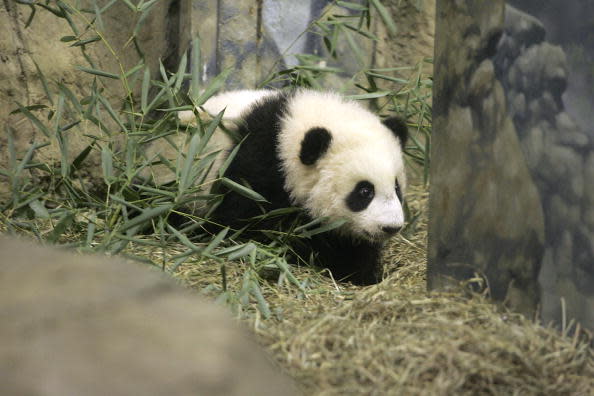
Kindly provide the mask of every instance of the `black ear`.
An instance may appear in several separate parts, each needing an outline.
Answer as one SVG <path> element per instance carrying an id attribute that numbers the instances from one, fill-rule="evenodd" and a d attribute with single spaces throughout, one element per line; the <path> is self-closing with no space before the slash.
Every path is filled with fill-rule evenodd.
<path id="1" fill-rule="evenodd" d="M 390 129 L 399 140 L 401 145 L 403 149 L 408 139 L 408 129 L 406 125 L 405 121 L 397 117 L 390 117 L 383 120 L 383 124 Z"/>
<path id="2" fill-rule="evenodd" d="M 313 165 L 327 150 L 331 142 L 332 136 L 328 130 L 320 127 L 316 127 L 309 130 L 305 135 L 301 143 L 301 148 L 299 157 L 302 163 L 306 165 Z"/>

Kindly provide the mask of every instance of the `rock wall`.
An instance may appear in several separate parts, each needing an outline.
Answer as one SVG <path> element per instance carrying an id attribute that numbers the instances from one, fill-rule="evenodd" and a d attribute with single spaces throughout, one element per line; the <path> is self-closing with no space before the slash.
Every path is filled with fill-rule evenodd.
<path id="1" fill-rule="evenodd" d="M 375 60 L 376 66 L 380 68 L 388 68 L 402 66 L 415 66 L 424 59 L 433 58 L 435 34 L 435 14 L 436 0 L 407 0 L 405 1 L 385 1 L 385 5 L 395 20 L 398 29 L 395 37 L 391 37 L 382 24 L 378 24 L 377 29 L 378 42 L 376 47 Z M 426 62 L 424 66 L 424 72 L 428 75 L 433 75 L 432 63 Z"/>
<path id="2" fill-rule="evenodd" d="M 517 310 L 528 313 L 535 309 L 539 298 L 537 279 L 543 250 L 544 236 L 543 216 L 538 193 L 524 160 L 514 124 L 507 112 L 505 93 L 495 74 L 493 59 L 501 35 L 504 18 L 504 2 L 448 1 L 437 1 L 434 102 L 430 202 L 430 219 L 428 261 L 428 282 L 430 288 L 444 288 L 451 284 L 452 279 L 469 279 L 478 274 L 485 278 L 491 295 L 498 300 L 505 300 Z"/>
<path id="3" fill-rule="evenodd" d="M 437 4 L 434 104 L 434 130 L 432 144 L 429 249 L 429 287 L 436 288 L 447 286 L 450 279 L 470 279 L 476 274 L 484 275 L 490 294 L 521 312 L 532 312 L 539 306 L 544 322 L 574 318 L 594 329 L 594 230 L 592 222 L 594 188 L 590 182 L 594 180 L 593 133 L 578 125 L 567 108 L 568 96 L 566 90 L 571 71 L 564 49 L 546 40 L 546 27 L 539 20 L 508 5 L 504 2 L 444 1 Z"/>
<path id="4" fill-rule="evenodd" d="M 54 96 L 54 111 L 58 90 L 57 84 L 61 83 L 80 99 L 88 95 L 93 76 L 76 70 L 76 66 L 90 67 L 79 47 L 71 47 L 72 42 L 63 42 L 60 38 L 74 35 L 65 19 L 59 18 L 49 12 L 38 9 L 28 28 L 26 24 L 32 10 L 25 5 L 8 0 L 2 0 L 0 4 L 0 130 L 0 168 L 8 168 L 8 159 L 6 126 L 13 128 L 17 155 L 21 158 L 33 142 L 48 140 L 51 144 L 37 151 L 36 161 L 52 164 L 60 161 L 60 149 L 56 139 L 48 139 L 22 114 L 9 114 L 17 108 L 16 101 L 24 106 L 42 104 L 52 107 L 45 92 L 40 74 L 35 64 L 39 66 Z M 102 14 L 102 32 L 118 58 L 100 41 L 86 45 L 86 52 L 96 63 L 97 69 L 119 74 L 118 59 L 126 70 L 131 69 L 141 59 L 129 40 L 135 28 L 138 15 L 134 13 L 122 2 L 117 2 Z M 179 0 L 159 1 L 154 5 L 136 37 L 138 45 L 144 52 L 144 57 L 156 79 L 159 74 L 159 59 L 169 60 L 176 55 L 177 36 L 171 37 L 176 31 L 177 19 L 173 17 Z M 100 134 L 93 125 L 83 124 L 69 131 L 68 149 L 73 159 L 94 140 L 86 135 Z M 103 94 L 116 109 L 126 90 L 118 80 L 103 79 Z M 98 152 L 93 151 L 87 161 L 85 171 L 92 180 L 100 177 L 100 160 Z M 0 204 L 6 198 L 9 188 L 0 174 Z M 49 112 L 45 110 L 33 112 L 42 120 L 46 122 Z M 82 18 L 71 18 L 78 27 L 84 26 Z M 91 1 L 80 1 L 80 8 L 90 7 Z M 84 38 L 93 37 L 90 32 Z"/>
<path id="5" fill-rule="evenodd" d="M 547 322 L 553 320 L 560 322 L 562 313 L 562 298 L 565 304 L 565 314 L 567 318 L 577 318 L 594 329 L 594 198 L 594 128 L 588 123 L 578 124 L 575 117 L 581 118 L 579 110 L 570 107 L 581 100 L 591 103 L 594 99 L 594 84 L 589 92 L 575 94 L 566 90 L 572 74 L 578 71 L 568 63 L 566 48 L 552 43 L 547 38 L 548 27 L 534 17 L 511 6 L 507 6 L 504 33 L 495 58 L 496 72 L 498 78 L 503 84 L 509 106 L 508 112 L 514 122 L 525 158 L 539 192 L 545 216 L 545 250 L 539 279 L 542 289 L 542 317 Z M 565 24 L 564 20 L 558 20 L 555 15 L 548 15 L 548 25 Z M 594 68 L 594 46 L 589 54 L 590 64 Z M 570 43 L 574 48 L 582 45 L 582 41 L 574 41 Z M 583 15 L 592 15 L 584 10 Z M 574 4 L 573 9 L 582 7 Z"/>

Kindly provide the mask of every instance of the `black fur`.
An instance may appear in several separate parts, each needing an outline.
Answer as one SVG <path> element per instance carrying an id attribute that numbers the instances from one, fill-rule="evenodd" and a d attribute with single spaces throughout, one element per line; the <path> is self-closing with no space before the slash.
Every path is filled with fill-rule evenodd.
<path id="1" fill-rule="evenodd" d="M 299 157 L 302 163 L 306 165 L 313 165 L 327 150 L 332 140 L 332 136 L 326 128 L 311 128 L 305 135 L 303 140 L 301 143 L 300 155 Z"/>
<path id="2" fill-rule="evenodd" d="M 281 94 L 264 98 L 253 111 L 247 114 L 239 128 L 240 135 L 245 137 L 237 154 L 225 173 L 225 177 L 241 184 L 245 184 L 266 198 L 269 203 L 258 203 L 242 196 L 233 191 L 227 190 L 224 198 L 213 214 L 213 218 L 218 223 L 236 228 L 240 228 L 244 225 L 242 220 L 259 215 L 266 211 L 291 206 L 289 196 L 283 186 L 284 179 L 276 149 L 277 136 L 280 128 L 280 120 L 284 112 L 289 94 Z"/>
<path id="3" fill-rule="evenodd" d="M 383 244 L 380 242 L 372 242 L 364 240 L 353 239 L 352 237 L 342 236 L 332 232 L 314 235 L 310 242 L 310 247 L 317 256 L 316 263 L 321 266 L 329 269 L 336 280 L 346 280 L 358 285 L 366 285 L 375 284 L 381 281 L 383 277 L 383 268 L 381 264 L 381 251 Z"/>
<path id="4" fill-rule="evenodd" d="M 406 124 L 403 120 L 398 117 L 389 117 L 383 120 L 383 124 L 390 129 L 399 140 L 403 149 L 408 139 L 408 128 Z"/>

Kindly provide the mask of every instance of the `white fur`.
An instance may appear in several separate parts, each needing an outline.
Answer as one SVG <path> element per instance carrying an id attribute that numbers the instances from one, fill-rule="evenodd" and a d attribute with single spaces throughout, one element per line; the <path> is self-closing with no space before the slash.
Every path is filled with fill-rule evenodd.
<path id="1" fill-rule="evenodd" d="M 224 109 L 223 122 L 230 122 L 236 123 L 244 112 L 250 108 L 261 99 L 267 96 L 277 94 L 277 91 L 267 90 L 240 90 L 221 93 L 212 97 L 197 110 L 200 117 L 206 119 L 214 117 Z M 195 117 L 193 111 L 182 111 L 177 114 L 181 122 L 186 125 L 196 125 Z M 224 123 L 227 128 L 228 124 Z M 229 125 L 231 128 L 234 125 Z"/>
<path id="2" fill-rule="evenodd" d="M 313 217 L 325 216 L 333 220 L 344 218 L 349 220 L 346 231 L 354 235 L 377 239 L 382 237 L 382 226 L 400 227 L 405 223 L 402 205 L 395 192 L 395 183 L 397 179 L 403 191 L 407 185 L 400 143 L 391 131 L 381 123 L 379 118 L 356 102 L 347 100 L 337 94 L 300 90 L 289 101 L 287 111 L 282 121 L 277 149 L 285 176 L 285 188 L 290 194 L 293 203 L 305 207 Z M 299 155 L 302 141 L 306 132 L 314 127 L 323 127 L 330 131 L 332 138 L 328 151 L 313 165 L 306 166 L 300 162 Z M 358 182 L 365 180 L 374 184 L 376 197 L 364 211 L 353 212 L 346 206 L 346 198 Z"/>
<path id="3" fill-rule="evenodd" d="M 211 98 L 202 106 L 211 116 L 215 116 L 225 108 L 224 119 L 234 120 L 238 120 L 243 113 L 250 108 L 261 99 L 267 96 L 279 94 L 277 91 L 269 90 L 240 90 L 236 91 L 231 91 L 222 93 Z"/>

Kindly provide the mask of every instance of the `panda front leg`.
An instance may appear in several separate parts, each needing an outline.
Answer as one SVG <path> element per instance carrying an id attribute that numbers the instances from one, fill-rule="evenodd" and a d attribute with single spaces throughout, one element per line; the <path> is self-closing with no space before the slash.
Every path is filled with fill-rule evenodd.
<path id="1" fill-rule="evenodd" d="M 312 238 L 312 248 L 317 254 L 317 263 L 320 265 L 329 269 L 336 280 L 345 280 L 357 285 L 369 285 L 379 283 L 383 278 L 383 267 L 381 261 L 381 251 L 384 244 L 381 242 L 372 242 L 360 239 L 355 239 L 330 233 L 321 234 Z"/>

